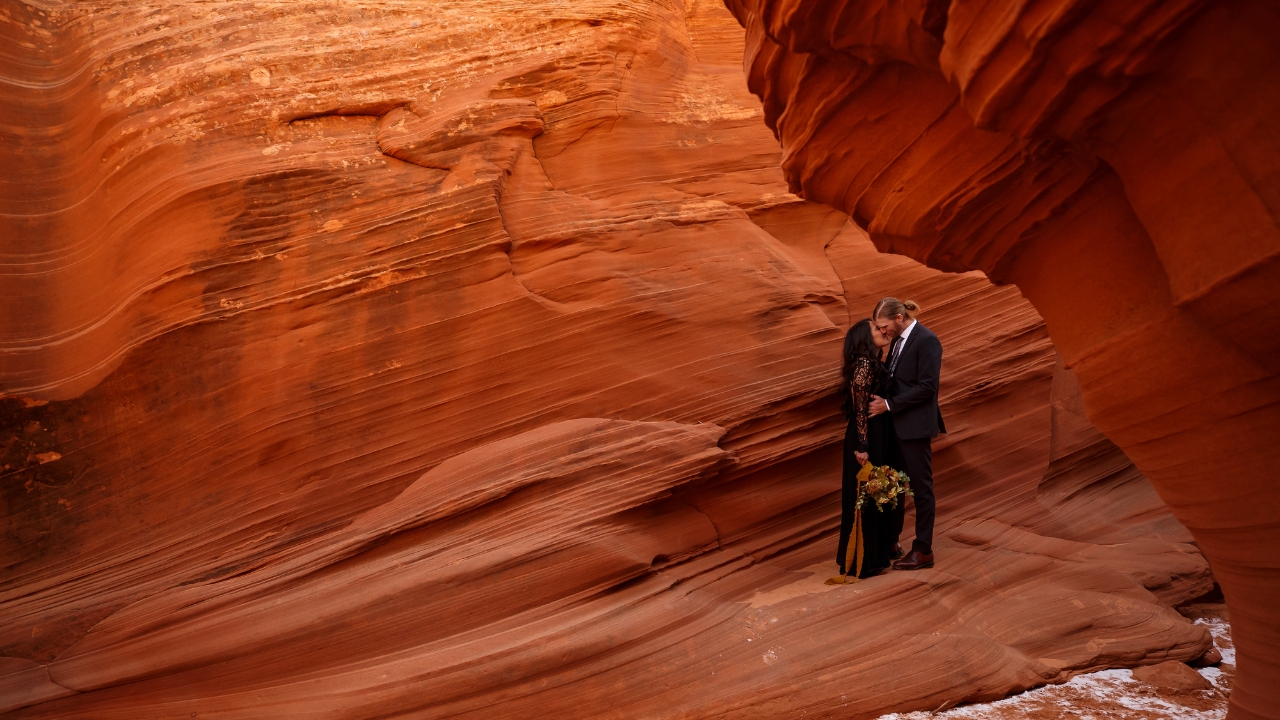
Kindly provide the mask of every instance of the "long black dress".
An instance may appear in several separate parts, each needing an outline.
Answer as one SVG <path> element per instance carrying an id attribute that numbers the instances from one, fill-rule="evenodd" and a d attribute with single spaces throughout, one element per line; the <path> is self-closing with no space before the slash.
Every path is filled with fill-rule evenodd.
<path id="1" fill-rule="evenodd" d="M 870 395 L 887 396 L 892 381 L 887 370 L 878 360 L 859 358 L 855 360 L 850 402 L 844 402 L 849 420 L 845 435 L 842 480 L 842 518 L 836 559 L 843 572 L 846 551 L 856 512 L 857 488 L 856 476 L 861 468 L 854 452 L 867 452 L 873 465 L 887 465 L 901 471 L 903 466 L 891 416 L 887 413 L 869 418 Z M 891 565 L 890 552 L 901 524 L 898 516 L 905 512 L 904 498 L 900 498 L 896 509 L 876 510 L 874 503 L 864 504 L 862 519 L 864 555 L 861 577 L 865 578 L 876 574 Z M 854 570 L 850 562 L 850 574 Z"/>

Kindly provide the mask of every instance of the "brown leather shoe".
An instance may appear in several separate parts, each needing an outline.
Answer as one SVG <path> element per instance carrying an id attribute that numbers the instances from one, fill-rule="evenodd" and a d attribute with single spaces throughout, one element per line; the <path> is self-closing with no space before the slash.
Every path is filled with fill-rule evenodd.
<path id="1" fill-rule="evenodd" d="M 893 563 L 893 568 L 899 570 L 915 570 L 934 567 L 934 558 L 933 554 L 925 554 L 913 549 L 903 558 Z"/>
<path id="2" fill-rule="evenodd" d="M 903 557 L 905 553 L 901 544 L 896 541 L 893 545 L 889 554 L 891 562 L 897 560 Z"/>

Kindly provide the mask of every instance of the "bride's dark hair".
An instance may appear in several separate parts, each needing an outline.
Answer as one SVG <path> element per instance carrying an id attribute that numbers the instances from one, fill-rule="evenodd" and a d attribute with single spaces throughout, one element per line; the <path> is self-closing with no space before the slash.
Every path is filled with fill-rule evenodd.
<path id="1" fill-rule="evenodd" d="M 852 419 L 854 412 L 852 397 L 848 387 L 853 382 L 857 359 L 864 358 L 869 362 L 873 372 L 874 384 L 878 384 L 882 374 L 886 372 L 880 359 L 881 349 L 875 345 L 871 330 L 871 319 L 865 318 L 853 324 L 846 333 L 843 346 L 843 361 L 842 365 L 841 410 L 846 419 Z"/>

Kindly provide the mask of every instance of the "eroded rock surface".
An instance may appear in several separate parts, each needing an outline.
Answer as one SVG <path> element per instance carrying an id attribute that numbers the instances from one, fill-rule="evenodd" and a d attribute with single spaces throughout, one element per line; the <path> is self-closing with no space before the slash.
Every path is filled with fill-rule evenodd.
<path id="1" fill-rule="evenodd" d="M 1210 558 L 1229 604 L 1240 658 L 1232 718 L 1280 718 L 1280 625 L 1272 608 L 1280 587 L 1275 548 L 1280 540 L 1280 505 L 1273 448 L 1280 421 L 1280 305 L 1275 302 L 1280 280 L 1280 123 L 1280 9 L 1273 3 L 1166 0 L 1120 3 L 1060 0 L 1032 3 L 992 0 L 866 2 L 795 0 L 727 0 L 748 33 L 747 77 L 784 149 L 783 166 L 793 191 L 849 212 L 881 250 L 901 253 L 946 271 L 981 270 L 998 282 L 1016 284 L 1044 317 L 1056 347 L 1079 382 L 1088 417 L 1138 465 Z"/>
<path id="2" fill-rule="evenodd" d="M 6 534 L 0 620 L 0 695 L 16 717 L 534 717 L 774 717 L 791 712 L 854 718 L 994 697 L 1098 667 L 1195 659 L 1209 647 L 1209 635 L 1169 608 L 1208 589 L 1209 567 L 1130 462 L 1084 419 L 1079 389 L 1056 355 L 1040 316 L 1012 287 L 995 287 L 979 274 L 947 275 L 878 251 L 846 215 L 788 193 L 779 150 L 742 78 L 743 31 L 721 5 L 698 3 L 21 3 L 0 4 L 3 183 L 0 187 L 0 376 Z M 839 478 L 838 357 L 843 329 L 889 291 L 919 300 L 948 349 L 943 401 L 952 433 L 936 447 L 941 535 L 938 569 L 829 588 Z"/>

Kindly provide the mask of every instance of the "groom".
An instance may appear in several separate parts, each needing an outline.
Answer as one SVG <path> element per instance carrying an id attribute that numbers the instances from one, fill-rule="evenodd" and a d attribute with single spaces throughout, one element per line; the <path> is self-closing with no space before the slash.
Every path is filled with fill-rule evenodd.
<path id="1" fill-rule="evenodd" d="M 887 398 L 873 397 L 869 414 L 875 416 L 885 412 L 891 413 L 901 453 L 914 497 L 916 513 L 916 533 L 911 551 L 894 563 L 893 568 L 901 570 L 914 570 L 932 567 L 934 563 L 932 545 L 935 509 L 931 464 L 931 439 L 946 431 L 938 405 L 939 381 L 943 347 L 936 335 L 913 318 L 920 308 L 914 301 L 901 301 L 891 297 L 882 299 L 876 306 L 871 320 L 893 343 L 888 363 L 893 382 L 891 396 Z M 901 514 L 897 530 L 901 531 Z"/>

